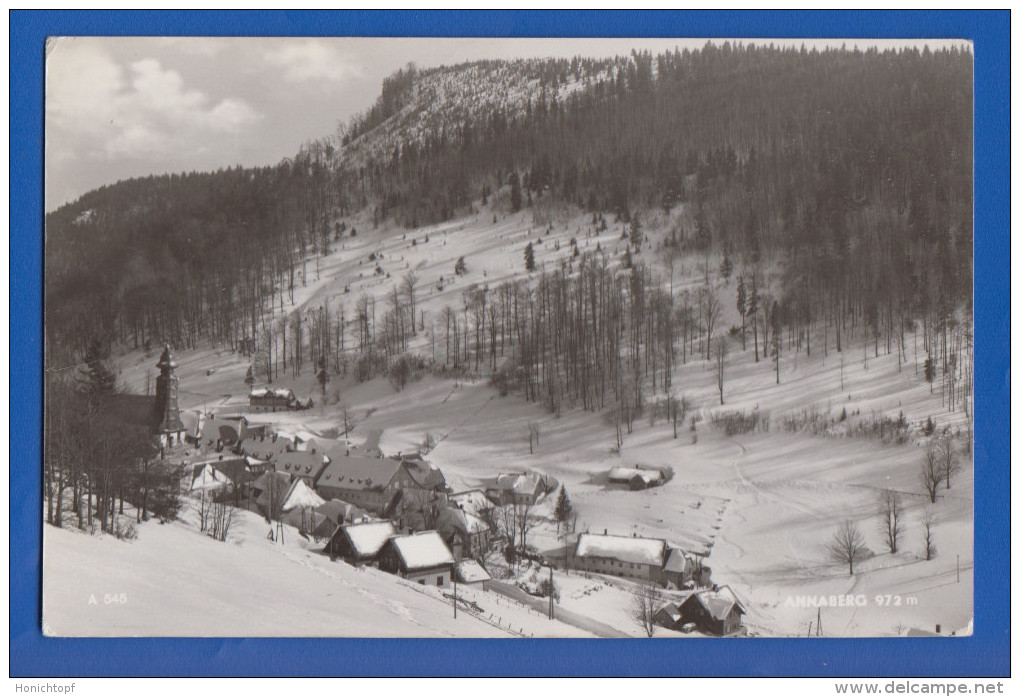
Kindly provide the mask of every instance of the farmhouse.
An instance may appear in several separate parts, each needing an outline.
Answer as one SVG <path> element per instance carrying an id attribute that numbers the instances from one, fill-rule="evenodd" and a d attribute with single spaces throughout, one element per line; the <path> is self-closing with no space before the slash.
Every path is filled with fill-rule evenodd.
<path id="1" fill-rule="evenodd" d="M 282 513 L 282 507 L 294 483 L 290 476 L 270 470 L 262 475 L 251 484 L 251 492 L 260 511 L 271 519 L 279 519 Z"/>
<path id="2" fill-rule="evenodd" d="M 557 484 L 549 478 L 535 472 L 525 472 L 516 474 L 500 474 L 488 483 L 485 490 L 486 496 L 494 503 L 498 505 L 516 504 L 527 505 L 535 504 L 539 498 L 556 488 Z"/>
<path id="3" fill-rule="evenodd" d="M 447 498 L 449 503 L 466 512 L 479 517 L 484 517 L 487 510 L 493 508 L 493 504 L 481 489 L 473 489 L 471 490 L 449 494 Z"/>
<path id="4" fill-rule="evenodd" d="M 333 557 L 338 557 L 353 564 L 370 564 L 376 562 L 381 549 L 390 538 L 396 536 L 398 532 L 391 521 L 380 521 L 355 524 L 348 524 L 342 525 L 336 530 L 324 549 Z"/>
<path id="5" fill-rule="evenodd" d="M 251 391 L 249 395 L 249 405 L 252 412 L 272 412 L 296 409 L 302 406 L 290 388 L 279 388 L 275 389 L 265 388 L 259 388 Z"/>
<path id="6" fill-rule="evenodd" d="M 223 474 L 215 469 L 211 462 L 194 466 L 190 489 L 193 494 L 205 497 L 216 497 L 234 490 L 230 480 Z"/>
<path id="7" fill-rule="evenodd" d="M 609 574 L 626 578 L 632 578 L 660 584 L 662 577 L 662 570 L 668 558 L 669 548 L 664 540 L 612 535 L 596 535 L 583 532 L 578 538 L 574 558 L 577 568 L 592 572 Z"/>
<path id="8" fill-rule="evenodd" d="M 672 586 L 679 589 L 686 587 L 691 583 L 697 566 L 695 562 L 681 550 L 673 548 L 669 550 L 666 561 L 662 569 L 661 580 L 665 586 Z"/>
<path id="9" fill-rule="evenodd" d="M 610 483 L 627 485 L 633 490 L 645 489 L 654 486 L 659 486 L 666 482 L 662 471 L 656 468 L 615 466 L 609 470 L 608 478 Z"/>
<path id="10" fill-rule="evenodd" d="M 397 485 L 402 469 L 401 463 L 387 458 L 367 457 L 359 455 L 351 455 L 347 449 L 334 448 L 326 452 L 329 462 L 316 481 L 316 489 L 323 498 L 344 500 L 372 512 L 381 513 L 386 511 L 394 500 L 399 489 Z"/>
<path id="11" fill-rule="evenodd" d="M 747 611 L 728 587 L 717 591 L 704 591 L 692 593 L 683 600 L 668 603 L 655 612 L 654 621 L 662 626 L 671 629 L 678 629 L 693 622 L 701 632 L 721 636 L 733 634 L 742 628 L 742 617 Z"/>
<path id="12" fill-rule="evenodd" d="M 452 506 L 448 506 L 441 509 L 436 517 L 435 528 L 453 552 L 456 559 L 469 558 L 477 558 L 485 554 L 489 549 L 491 532 L 489 526 L 485 521 L 478 517 Z"/>
<path id="13" fill-rule="evenodd" d="M 314 486 L 318 478 L 325 468 L 325 459 L 322 454 L 304 451 L 286 451 L 274 457 L 272 461 L 276 472 L 289 475 L 293 478 L 300 478 L 310 487 Z"/>
<path id="14" fill-rule="evenodd" d="M 444 587 L 450 582 L 455 561 L 449 549 L 436 531 L 426 531 L 411 535 L 392 537 L 384 545 L 379 554 L 379 568 L 420 584 Z"/>
<path id="15" fill-rule="evenodd" d="M 221 455 L 216 459 L 211 459 L 192 463 L 192 490 L 209 489 L 206 485 L 218 481 L 225 482 L 225 487 L 212 487 L 218 491 L 231 491 L 238 490 L 242 495 L 246 490 L 248 485 L 253 478 L 253 474 L 244 458 L 238 457 L 226 457 Z M 196 484 L 201 477 L 202 482 Z"/>
<path id="16" fill-rule="evenodd" d="M 253 436 L 249 434 L 240 441 L 238 449 L 242 454 L 267 462 L 273 462 L 278 455 L 296 450 L 295 440 L 289 438 L 281 437 L 276 434 L 269 436 L 264 434 Z"/>
<path id="17" fill-rule="evenodd" d="M 299 510 L 313 510 L 325 503 L 311 488 L 303 478 L 295 478 L 284 499 L 281 509 L 284 512 Z"/>

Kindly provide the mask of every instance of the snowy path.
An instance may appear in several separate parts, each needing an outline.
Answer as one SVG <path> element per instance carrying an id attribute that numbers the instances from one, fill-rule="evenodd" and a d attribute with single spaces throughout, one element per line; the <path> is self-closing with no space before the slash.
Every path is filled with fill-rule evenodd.
<path id="1" fill-rule="evenodd" d="M 556 620 L 590 632 L 600 637 L 609 638 L 629 638 L 630 635 L 589 617 L 556 606 L 554 610 Z M 533 597 L 513 585 L 493 580 L 489 582 L 489 590 L 525 604 L 543 613 L 548 611 L 548 600 Z"/>

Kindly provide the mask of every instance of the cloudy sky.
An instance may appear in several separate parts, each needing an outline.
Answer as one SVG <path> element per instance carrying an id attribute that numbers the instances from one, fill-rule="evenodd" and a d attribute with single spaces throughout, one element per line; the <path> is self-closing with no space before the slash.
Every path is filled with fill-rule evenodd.
<path id="1" fill-rule="evenodd" d="M 46 71 L 46 210 L 53 209 L 98 186 L 130 177 L 181 171 L 206 171 L 228 166 L 273 164 L 295 153 L 304 141 L 334 133 L 338 124 L 369 107 L 378 95 L 383 78 L 409 62 L 427 68 L 485 58 L 628 54 L 632 48 L 657 52 L 677 46 L 701 47 L 705 40 L 545 39 L 180 38 L 87 38 L 56 38 L 48 45 Z"/>

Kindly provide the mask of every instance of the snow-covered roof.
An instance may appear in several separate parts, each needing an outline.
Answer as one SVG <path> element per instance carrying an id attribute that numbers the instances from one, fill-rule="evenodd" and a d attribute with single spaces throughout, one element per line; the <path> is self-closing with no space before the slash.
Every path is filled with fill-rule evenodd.
<path id="1" fill-rule="evenodd" d="M 731 598 L 726 598 L 715 595 L 703 594 L 699 597 L 702 603 L 714 619 L 721 620 L 725 618 L 730 612 L 732 608 L 737 607 L 739 612 L 744 612 L 741 606 Z"/>
<path id="2" fill-rule="evenodd" d="M 411 570 L 451 564 L 455 561 L 448 547 L 436 531 L 432 530 L 410 535 L 392 538 L 391 542 L 402 560 L 406 569 Z"/>
<path id="3" fill-rule="evenodd" d="M 481 511 L 492 508 L 493 504 L 488 499 L 483 491 L 476 489 L 450 494 L 448 499 L 459 507 L 462 511 L 476 515 Z"/>
<path id="4" fill-rule="evenodd" d="M 402 459 L 401 462 L 403 466 L 412 479 L 421 487 L 426 488 L 440 488 L 444 486 L 446 481 L 444 476 L 438 467 L 421 459 Z"/>
<path id="5" fill-rule="evenodd" d="M 281 508 L 282 512 L 297 508 L 316 508 L 326 502 L 320 497 L 309 487 L 305 483 L 303 479 L 296 479 L 287 495 Z"/>
<path id="6" fill-rule="evenodd" d="M 511 492 L 516 495 L 525 495 L 534 496 L 545 483 L 540 475 L 533 473 L 505 473 L 497 476 L 488 488 L 502 492 Z"/>
<path id="7" fill-rule="evenodd" d="M 247 421 L 242 418 L 238 420 L 216 419 L 206 419 L 201 422 L 201 432 L 199 439 L 199 445 L 213 445 L 220 439 L 224 445 L 232 445 L 245 438 Z"/>
<path id="8" fill-rule="evenodd" d="M 294 449 L 294 440 L 283 437 L 277 436 L 275 440 L 271 437 L 257 436 L 250 436 L 242 440 L 240 448 L 243 453 L 264 461 L 272 460 L 278 455 L 285 452 L 289 449 Z"/>
<path id="9" fill-rule="evenodd" d="M 479 533 L 489 531 L 489 524 L 484 520 L 476 516 L 466 512 L 464 512 L 464 516 L 468 533 Z"/>
<path id="10" fill-rule="evenodd" d="M 668 557 L 664 566 L 664 571 L 679 573 L 685 573 L 692 562 L 684 554 L 680 549 L 670 549 L 668 553 Z"/>
<path id="11" fill-rule="evenodd" d="M 386 541 L 398 533 L 395 527 L 391 521 L 375 522 L 341 526 L 342 533 L 347 536 L 356 554 L 360 557 L 371 557 L 376 555 L 386 542 Z"/>
<path id="12" fill-rule="evenodd" d="M 579 536 L 575 555 L 581 558 L 592 557 L 609 558 L 624 562 L 645 564 L 661 567 L 664 562 L 667 548 L 664 540 L 612 535 L 597 535 L 589 533 L 584 533 Z"/>
<path id="13" fill-rule="evenodd" d="M 610 469 L 608 476 L 611 481 L 629 481 L 635 477 L 639 477 L 647 483 L 655 482 L 662 478 L 662 473 L 658 470 L 651 469 L 631 468 L 621 466 L 617 466 Z"/>
<path id="14" fill-rule="evenodd" d="M 477 561 L 468 559 L 457 563 L 455 568 L 460 581 L 464 583 L 473 583 L 485 581 L 492 578 Z"/>
<path id="15" fill-rule="evenodd" d="M 315 509 L 317 514 L 325 516 L 339 524 L 351 521 L 357 518 L 365 516 L 366 512 L 353 504 L 337 499 L 331 499 Z"/>
<path id="16" fill-rule="evenodd" d="M 273 461 L 277 472 L 315 479 L 323 469 L 325 461 L 321 454 L 302 451 L 281 452 Z"/>
<path id="17" fill-rule="evenodd" d="M 327 454 L 330 461 L 316 482 L 316 487 L 331 487 L 342 489 L 360 490 L 386 487 L 393 479 L 402 466 L 400 462 L 384 458 L 376 458 L 357 455 L 348 455 L 346 450 L 331 449 Z"/>
<path id="18" fill-rule="evenodd" d="M 203 466 L 196 476 L 192 479 L 191 491 L 208 491 L 220 489 L 230 486 L 231 482 L 227 476 L 216 469 L 211 462 Z"/>
<path id="19" fill-rule="evenodd" d="M 263 388 L 252 389 L 250 393 L 250 397 L 261 398 L 272 396 L 282 399 L 294 399 L 294 394 L 292 390 L 287 388 L 277 388 L 275 389 Z"/>
<path id="20" fill-rule="evenodd" d="M 681 614 L 676 604 L 672 602 L 667 602 L 666 604 L 656 610 L 655 614 L 664 613 L 674 622 L 679 621 Z"/>

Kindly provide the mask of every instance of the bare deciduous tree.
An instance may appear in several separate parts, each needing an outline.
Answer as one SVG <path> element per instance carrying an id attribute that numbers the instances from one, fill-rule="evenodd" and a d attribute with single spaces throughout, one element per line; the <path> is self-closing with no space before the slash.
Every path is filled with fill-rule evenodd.
<path id="1" fill-rule="evenodd" d="M 836 561 L 849 564 L 849 575 L 853 575 L 854 562 L 865 558 L 868 552 L 863 535 L 860 531 L 855 521 L 848 519 L 839 524 L 828 546 L 832 558 Z"/>
<path id="2" fill-rule="evenodd" d="M 881 528 L 884 540 L 890 552 L 894 554 L 898 551 L 898 542 L 904 529 L 903 516 L 903 507 L 900 493 L 889 490 L 882 490 L 879 499 L 879 514 L 881 518 Z"/>
<path id="3" fill-rule="evenodd" d="M 725 366 L 729 345 L 728 337 L 724 335 L 718 338 L 715 352 L 717 372 L 717 382 L 720 400 L 720 405 L 724 405 L 724 376 Z"/>
<path id="4" fill-rule="evenodd" d="M 416 336 L 417 332 L 415 322 L 416 294 L 416 289 L 418 278 L 413 270 L 409 270 L 402 278 L 401 287 L 402 292 L 406 296 L 410 311 L 412 334 Z"/>
<path id="5" fill-rule="evenodd" d="M 631 616 L 646 634 L 650 638 L 654 635 L 656 628 L 654 621 L 654 615 L 662 599 L 662 594 L 654 585 L 648 583 L 642 585 L 634 594 L 632 601 Z"/>
<path id="6" fill-rule="evenodd" d="M 529 436 L 529 446 L 530 454 L 534 454 L 534 447 L 539 444 L 540 433 L 541 433 L 539 424 L 536 422 L 528 422 Z"/>
<path id="7" fill-rule="evenodd" d="M 527 551 L 527 540 L 529 532 L 537 526 L 538 520 L 531 514 L 532 504 L 530 501 L 514 503 L 515 513 L 515 518 L 517 529 L 518 550 L 521 555 Z"/>
<path id="8" fill-rule="evenodd" d="M 941 466 L 945 479 L 945 484 L 948 491 L 951 487 L 951 476 L 957 472 L 959 467 L 959 462 L 954 441 L 947 433 L 938 441 L 938 450 L 941 462 Z"/>
<path id="9" fill-rule="evenodd" d="M 936 441 L 932 439 L 928 444 L 921 464 L 920 479 L 931 503 L 935 503 L 939 489 L 945 478 L 945 473 Z"/>
<path id="10" fill-rule="evenodd" d="M 924 510 L 921 520 L 922 538 L 923 538 L 925 559 L 928 560 L 934 559 L 937 555 L 937 549 L 934 543 L 934 529 L 936 522 L 936 518 L 934 510 L 929 507 Z"/>
<path id="11" fill-rule="evenodd" d="M 214 502 L 211 507 L 211 524 L 210 535 L 216 540 L 225 542 L 228 537 L 233 517 L 234 507 L 224 502 Z"/>
<path id="12" fill-rule="evenodd" d="M 720 318 L 722 307 L 718 291 L 714 286 L 706 282 L 699 291 L 699 300 L 701 307 L 702 319 L 704 324 L 706 335 L 706 349 L 705 356 L 706 360 L 710 358 L 711 350 L 711 343 L 713 330 L 716 323 Z"/>

